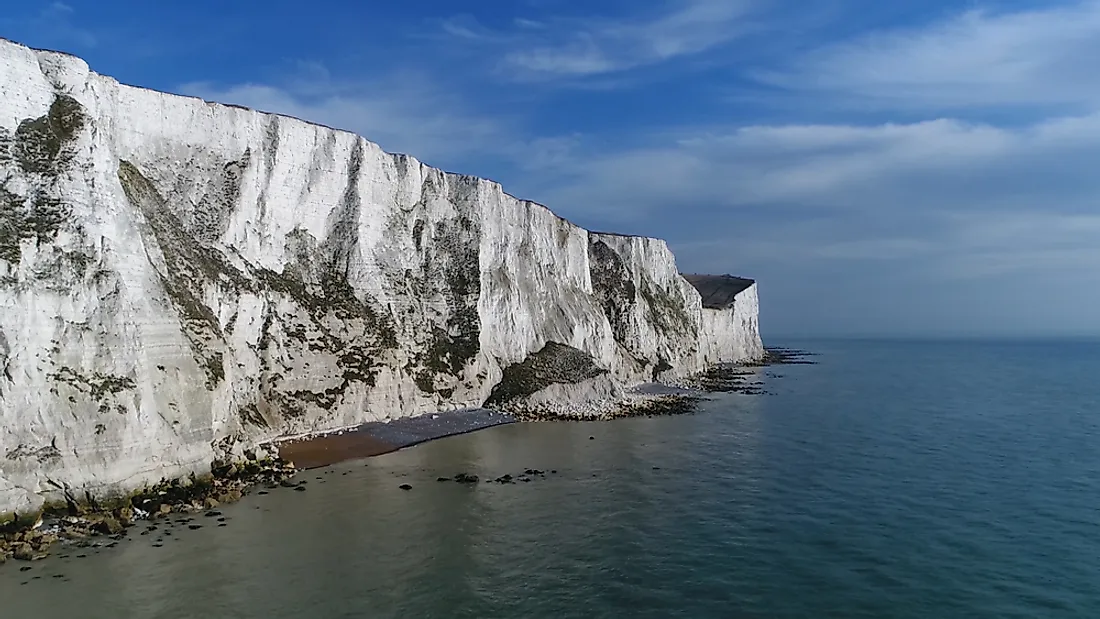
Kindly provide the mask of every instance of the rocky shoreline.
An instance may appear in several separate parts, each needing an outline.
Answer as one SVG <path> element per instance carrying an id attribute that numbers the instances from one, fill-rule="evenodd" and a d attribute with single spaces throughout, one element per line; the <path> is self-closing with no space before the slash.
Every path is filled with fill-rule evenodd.
<path id="1" fill-rule="evenodd" d="M 585 408 L 579 407 L 575 410 L 564 410 L 559 406 L 542 409 L 536 406 L 530 406 L 508 411 L 518 421 L 533 422 L 584 421 L 603 421 L 635 417 L 648 417 L 687 414 L 694 412 L 696 405 L 704 398 L 693 394 L 653 394 L 634 392 L 620 400 L 611 402 L 599 408 Z"/>
<path id="2" fill-rule="evenodd" d="M 34 561 L 46 558 L 55 545 L 83 548 L 104 546 L 110 547 L 127 538 L 130 532 L 143 521 L 154 523 L 181 514 L 192 515 L 210 511 L 222 505 L 236 502 L 257 486 L 296 485 L 288 480 L 297 472 L 293 464 L 278 458 L 253 458 L 233 463 L 214 463 L 210 474 L 163 481 L 155 485 L 114 501 L 97 501 L 89 496 L 80 498 L 67 491 L 65 503 L 48 507 L 30 521 L 17 519 L 0 525 L 0 565 L 9 560 Z"/>
<path id="3" fill-rule="evenodd" d="M 779 379 L 784 376 L 771 372 L 765 372 L 761 375 L 760 368 L 787 365 L 811 365 L 818 362 L 807 359 L 815 354 L 799 350 L 783 348 L 766 348 L 764 357 L 758 360 L 736 364 L 727 364 L 716 366 L 688 379 L 677 382 L 675 386 L 705 393 L 735 393 L 745 395 L 771 395 L 764 388 L 765 382 L 759 378 Z"/>
<path id="4" fill-rule="evenodd" d="M 520 421 L 598 421 L 632 417 L 646 417 L 692 413 L 708 393 L 736 393 L 746 395 L 770 395 L 763 387 L 765 383 L 759 378 L 783 378 L 777 374 L 765 371 L 761 376 L 760 368 L 785 365 L 811 365 L 817 362 L 809 359 L 814 353 L 793 349 L 776 347 L 766 348 L 763 357 L 751 361 L 717 365 L 686 379 L 642 385 L 620 398 L 573 406 L 556 403 L 534 403 L 522 402 L 505 404 L 503 409 Z"/>

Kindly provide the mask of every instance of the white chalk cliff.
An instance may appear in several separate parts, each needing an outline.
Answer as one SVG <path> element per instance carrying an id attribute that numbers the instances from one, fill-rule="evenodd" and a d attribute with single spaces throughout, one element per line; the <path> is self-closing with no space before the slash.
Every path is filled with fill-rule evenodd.
<path id="1" fill-rule="evenodd" d="M 566 351 L 591 361 L 612 391 L 657 378 L 679 378 L 711 364 L 761 356 L 755 285 L 707 308 L 695 286 L 680 275 L 666 243 L 656 239 L 591 233 L 556 216 L 543 206 L 509 197 L 496 182 L 434 170 L 409 156 L 388 154 L 362 137 L 295 119 L 127 86 L 92 72 L 81 59 L 0 40 L 0 514 L 29 511 L 62 497 L 62 488 L 95 496 L 127 491 L 164 478 L 208 469 L 212 460 L 282 436 L 486 403 L 506 371 L 536 354 Z M 552 393 L 567 400 L 569 390 L 556 380 Z"/>

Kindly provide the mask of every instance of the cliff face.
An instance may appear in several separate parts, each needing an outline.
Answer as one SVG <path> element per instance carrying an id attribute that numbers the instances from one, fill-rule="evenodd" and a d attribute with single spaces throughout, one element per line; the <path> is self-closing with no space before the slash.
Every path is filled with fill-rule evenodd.
<path id="1" fill-rule="evenodd" d="M 298 120 L 121 85 L 72 56 L 33 50 L 0 39 L 0 513 L 34 509 L 66 489 L 98 496 L 208 467 L 211 460 L 278 436 L 337 428 L 372 420 L 481 405 L 493 396 L 503 397 L 502 376 L 540 353 L 567 351 L 591 360 L 591 375 L 605 376 L 610 389 L 700 370 L 705 364 L 760 356 L 755 286 L 741 293 L 728 308 L 704 308 L 699 292 L 677 272 L 673 256 L 662 240 L 589 233 L 535 204 L 513 198 L 491 181 L 440 172 L 408 156 L 387 154 L 363 138 Z"/>
<path id="2" fill-rule="evenodd" d="M 688 274 L 683 277 L 699 291 L 702 304 L 700 342 L 700 353 L 704 365 L 714 365 L 734 359 L 751 359 L 760 356 L 762 351 L 758 325 L 758 300 L 756 284 L 753 280 L 725 275 L 710 275 Z"/>

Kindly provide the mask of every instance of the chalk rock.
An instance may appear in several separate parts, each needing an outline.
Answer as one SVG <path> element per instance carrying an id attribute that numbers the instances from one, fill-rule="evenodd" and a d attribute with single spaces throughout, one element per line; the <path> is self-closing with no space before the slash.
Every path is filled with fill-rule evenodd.
<path id="1" fill-rule="evenodd" d="M 0 40 L 0 513 L 34 511 L 69 488 L 75 496 L 119 494 L 167 478 L 208 471 L 213 460 L 233 458 L 278 436 L 333 430 L 364 422 L 483 405 L 509 369 L 552 345 L 578 351 L 591 360 L 592 369 L 572 392 L 583 402 L 610 396 L 633 384 L 691 374 L 713 363 L 761 356 L 754 285 L 721 308 L 704 308 L 699 291 L 680 275 L 664 240 L 591 233 L 554 215 L 545 207 L 509 196 L 495 182 L 435 170 L 409 156 L 388 154 L 362 137 L 287 117 L 131 87 L 90 71 L 84 60 Z M 555 397 L 569 397 L 568 381 L 545 383 Z"/>

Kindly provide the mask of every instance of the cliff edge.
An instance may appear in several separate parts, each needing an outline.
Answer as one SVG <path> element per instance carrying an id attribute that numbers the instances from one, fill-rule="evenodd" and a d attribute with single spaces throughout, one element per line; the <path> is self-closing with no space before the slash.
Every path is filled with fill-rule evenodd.
<path id="1" fill-rule="evenodd" d="M 295 119 L 127 86 L 92 72 L 81 59 L 0 40 L 0 513 L 32 511 L 68 492 L 84 497 L 126 492 L 157 480 L 209 469 L 211 462 L 280 436 L 330 430 L 368 421 L 524 399 L 612 398 L 633 383 L 688 375 L 716 363 L 761 357 L 755 284 L 705 304 L 697 282 L 682 278 L 664 241 L 589 232 L 535 204 L 508 196 L 496 182 L 434 170 L 409 156 L 388 154 L 362 137 Z M 519 385 L 514 377 L 546 365 L 569 370 Z"/>

